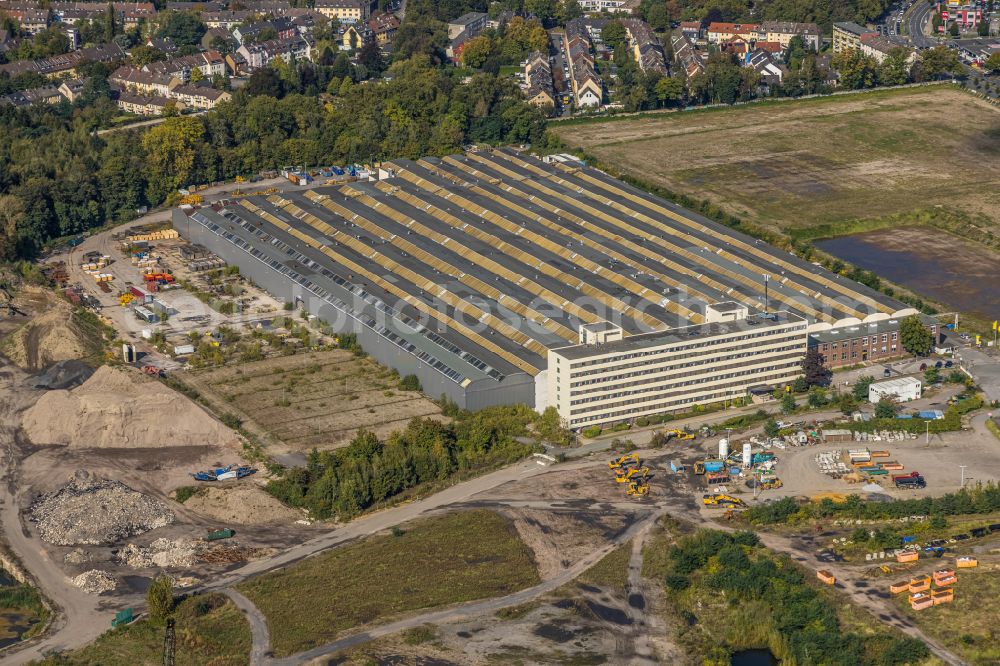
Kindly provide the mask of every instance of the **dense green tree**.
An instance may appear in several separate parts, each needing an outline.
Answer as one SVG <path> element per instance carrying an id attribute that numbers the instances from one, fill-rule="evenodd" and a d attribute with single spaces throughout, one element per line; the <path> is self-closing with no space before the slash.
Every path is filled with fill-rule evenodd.
<path id="1" fill-rule="evenodd" d="M 984 64 L 985 69 L 991 72 L 996 73 L 1000 72 L 1000 52 L 995 52 L 989 56 L 986 60 Z"/>
<path id="2" fill-rule="evenodd" d="M 901 85 L 910 81 L 910 64 L 909 60 L 911 51 L 903 47 L 894 47 L 889 53 L 885 59 L 878 67 L 878 82 L 882 85 Z"/>
<path id="3" fill-rule="evenodd" d="M 208 29 L 196 13 L 181 11 L 168 11 L 160 13 L 160 26 L 156 36 L 172 39 L 178 46 L 188 45 L 195 46 L 199 44 L 202 37 Z"/>
<path id="4" fill-rule="evenodd" d="M 164 574 L 160 574 L 153 580 L 148 589 L 146 597 L 149 616 L 152 621 L 158 623 L 164 622 L 171 614 L 174 608 L 174 598 L 172 584 L 170 577 Z"/>
<path id="5" fill-rule="evenodd" d="M 780 400 L 780 405 L 782 413 L 787 414 L 793 413 L 797 407 L 796 401 L 793 395 L 789 393 L 784 393 Z"/>
<path id="6" fill-rule="evenodd" d="M 898 405 L 895 401 L 888 397 L 881 397 L 875 406 L 874 417 L 880 419 L 888 419 L 895 418 L 898 409 Z"/>
<path id="7" fill-rule="evenodd" d="M 911 354 L 919 356 L 925 356 L 930 353 L 933 347 L 933 338 L 928 328 L 920 321 L 919 317 L 915 315 L 911 315 L 903 320 L 900 325 L 900 341 L 904 349 Z"/>
<path id="8" fill-rule="evenodd" d="M 832 65 L 839 72 L 841 86 L 850 89 L 858 89 L 871 87 L 876 83 L 877 69 L 877 64 L 874 60 L 855 49 L 846 49 L 834 55 Z"/>
<path id="9" fill-rule="evenodd" d="M 921 80 L 930 80 L 962 74 L 964 71 L 955 51 L 943 45 L 921 51 L 918 63 L 919 71 Z"/>
<path id="10" fill-rule="evenodd" d="M 858 378 L 855 383 L 852 389 L 852 395 L 856 401 L 861 402 L 867 401 L 869 396 L 869 388 L 874 381 L 874 377 L 865 375 Z"/>

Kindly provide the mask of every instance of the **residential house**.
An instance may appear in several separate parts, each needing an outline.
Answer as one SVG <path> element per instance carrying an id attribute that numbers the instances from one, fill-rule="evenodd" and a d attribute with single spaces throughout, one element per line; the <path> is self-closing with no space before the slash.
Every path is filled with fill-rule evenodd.
<path id="1" fill-rule="evenodd" d="M 205 110 L 213 108 L 220 103 L 231 100 L 232 96 L 229 92 L 206 86 L 188 85 L 182 85 L 174 88 L 171 92 L 170 97 L 180 101 L 187 108 L 199 110 Z"/>
<path id="2" fill-rule="evenodd" d="M 85 86 L 85 81 L 82 79 L 67 79 L 62 82 L 58 88 L 59 93 L 67 100 L 72 103 L 81 95 Z"/>
<path id="3" fill-rule="evenodd" d="M 60 89 L 54 86 L 47 86 L 16 92 L 0 97 L 0 105 L 25 106 L 41 104 L 56 104 L 62 101 L 64 98 L 60 91 Z"/>
<path id="4" fill-rule="evenodd" d="M 585 13 L 589 13 L 630 14 L 640 6 L 639 0 L 577 0 L 578 4 Z"/>
<path id="5" fill-rule="evenodd" d="M 798 36 L 802 38 L 807 48 L 818 52 L 820 48 L 822 34 L 819 26 L 814 23 L 801 23 L 782 21 L 763 21 L 760 27 L 760 38 L 765 41 L 780 43 L 783 50 L 788 48 L 788 45 L 792 38 Z"/>
<path id="6" fill-rule="evenodd" d="M 241 25 L 232 30 L 232 34 L 240 44 L 259 42 L 261 35 L 273 33 L 272 39 L 290 39 L 298 34 L 298 30 L 289 17 L 278 17 L 271 19 L 257 22 L 247 25 Z"/>
<path id="7" fill-rule="evenodd" d="M 694 44 L 694 40 L 682 32 L 674 33 L 672 40 L 672 44 L 675 60 L 680 69 L 684 72 L 687 78 L 692 77 L 703 72 L 705 68 L 704 60 Z"/>
<path id="8" fill-rule="evenodd" d="M 182 83 L 188 83 L 191 79 L 193 71 L 199 70 L 202 78 L 208 79 L 214 76 L 220 76 L 225 74 L 226 69 L 225 58 L 215 49 L 186 56 L 183 56 L 167 60 L 150 63 L 144 66 L 143 70 L 152 74 L 161 75 L 178 79 Z"/>
<path id="9" fill-rule="evenodd" d="M 536 51 L 530 54 L 526 62 L 524 71 L 526 84 L 525 97 L 529 103 L 542 107 L 555 107 L 556 100 L 551 68 L 547 55 Z"/>
<path id="10" fill-rule="evenodd" d="M 593 54 L 593 47 L 586 19 L 577 18 L 568 22 L 563 37 L 565 42 L 564 47 L 568 60 L 571 82 L 575 105 L 579 108 L 595 107 L 601 104 L 603 97 L 603 86 L 601 80 L 597 74 Z"/>
<path id="11" fill-rule="evenodd" d="M 453 41 L 460 35 L 464 33 L 467 40 L 480 34 L 485 27 L 488 16 L 486 13 L 478 12 L 470 12 L 448 23 L 448 38 Z"/>
<path id="12" fill-rule="evenodd" d="M 129 113 L 146 116 L 158 116 L 163 114 L 168 107 L 173 107 L 180 111 L 183 107 L 180 101 L 157 95 L 140 95 L 126 91 L 119 91 L 116 100 L 118 107 Z"/>
<path id="13" fill-rule="evenodd" d="M 689 39 L 694 42 L 702 38 L 703 32 L 703 23 L 700 21 L 684 21 L 679 24 L 680 33 Z"/>
<path id="14" fill-rule="evenodd" d="M 203 22 L 210 28 L 224 28 L 230 31 L 240 25 L 246 22 L 251 15 L 251 12 L 247 10 L 225 10 L 221 11 L 203 12 L 200 17 Z"/>
<path id="15" fill-rule="evenodd" d="M 53 77 L 67 74 L 72 75 L 75 71 L 75 67 L 82 62 L 103 62 L 107 63 L 125 59 L 126 53 L 118 44 L 110 43 L 81 49 L 49 58 L 30 61 L 23 60 L 0 65 L 0 72 L 7 72 L 11 77 L 26 72 L 34 72 L 44 76 Z"/>
<path id="16" fill-rule="evenodd" d="M 668 75 L 667 65 L 662 46 L 649 25 L 643 20 L 635 18 L 621 20 L 629 38 L 629 45 L 633 53 L 633 57 L 643 72 L 658 72 L 664 76 Z"/>
<path id="17" fill-rule="evenodd" d="M 296 36 L 290 39 L 279 39 L 271 40 L 258 44 L 244 44 L 235 52 L 242 57 L 245 63 L 246 73 L 262 68 L 278 58 L 286 62 L 294 60 L 309 60 L 311 53 L 313 40 L 309 37 Z"/>
<path id="18" fill-rule="evenodd" d="M 190 12 L 200 13 L 225 10 L 227 3 L 220 0 L 175 1 L 171 0 L 166 3 L 165 8 L 167 11 Z"/>
<path id="19" fill-rule="evenodd" d="M 388 13 L 374 14 L 368 21 L 368 26 L 376 41 L 380 46 L 391 42 L 400 26 L 400 21 L 394 14 Z"/>
<path id="20" fill-rule="evenodd" d="M 146 45 L 150 47 L 158 50 L 168 55 L 173 55 L 178 51 L 178 47 L 170 37 L 152 37 L 146 40 Z"/>
<path id="21" fill-rule="evenodd" d="M 314 9 L 328 18 L 335 18 L 343 24 L 363 22 L 367 22 L 372 12 L 373 4 L 370 0 L 315 0 Z"/>
<path id="22" fill-rule="evenodd" d="M 745 24 L 717 22 L 713 22 L 709 24 L 706 34 L 708 42 L 712 44 L 720 44 L 731 40 L 736 37 L 741 38 L 748 42 L 753 41 L 758 41 L 760 38 L 760 27 L 756 24 Z"/>
<path id="23" fill-rule="evenodd" d="M 746 55 L 745 66 L 753 69 L 760 75 L 760 85 L 766 89 L 780 85 L 787 73 L 787 69 L 777 61 L 773 53 L 763 50 L 757 49 Z"/>
<path id="24" fill-rule="evenodd" d="M 833 24 L 833 37 L 832 41 L 833 51 L 836 53 L 849 49 L 859 50 L 861 46 L 861 41 L 863 37 L 877 36 L 877 32 L 852 22 L 838 22 Z"/>
<path id="25" fill-rule="evenodd" d="M 6 14 L 17 21 L 21 30 L 31 35 L 37 34 L 45 30 L 49 25 L 51 19 L 49 10 L 41 8 L 26 8 L 22 10 L 5 11 Z"/>
<path id="26" fill-rule="evenodd" d="M 780 43 L 776 42 L 762 41 L 748 41 L 738 37 L 730 40 L 719 45 L 721 51 L 734 54 L 740 59 L 745 62 L 746 58 L 752 53 L 757 50 L 763 51 L 770 54 L 775 57 L 780 57 L 784 50 Z"/>
<path id="27" fill-rule="evenodd" d="M 155 74 L 130 66 L 122 66 L 115 70 L 108 78 L 109 84 L 116 88 L 129 91 L 134 94 L 153 95 L 168 97 L 171 88 L 181 84 L 181 80 L 177 77 L 164 74 Z"/>
<path id="28" fill-rule="evenodd" d="M 368 41 L 373 38 L 367 24 L 361 23 L 356 23 L 343 26 L 340 38 L 340 46 L 341 50 L 349 51 L 360 48 Z"/>
<path id="29" fill-rule="evenodd" d="M 902 48 L 907 54 L 906 62 L 908 67 L 912 67 L 916 62 L 918 58 L 916 51 L 909 47 L 907 43 L 901 40 L 895 40 L 879 35 L 873 35 L 861 40 L 860 48 L 860 52 L 874 60 L 881 65 L 894 49 Z"/>
<path id="30" fill-rule="evenodd" d="M 292 8 L 292 3 L 287 0 L 240 0 L 239 4 L 245 9 L 255 13 L 276 16 L 283 14 Z"/>

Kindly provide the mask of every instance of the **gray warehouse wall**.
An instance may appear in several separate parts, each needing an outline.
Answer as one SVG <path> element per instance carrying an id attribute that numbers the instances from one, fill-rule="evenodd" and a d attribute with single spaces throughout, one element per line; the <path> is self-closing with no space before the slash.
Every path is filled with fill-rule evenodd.
<path id="1" fill-rule="evenodd" d="M 353 333 L 357 335 L 358 342 L 371 357 L 381 364 L 394 369 L 401 375 L 413 374 L 417 376 L 426 395 L 436 399 L 443 394 L 463 409 L 475 410 L 490 406 L 519 403 L 534 406 L 534 379 L 526 373 L 517 373 L 506 376 L 501 383 L 488 378 L 471 382 L 464 388 L 425 363 L 351 317 L 345 317 L 331 304 L 324 300 L 313 297 L 300 285 L 294 283 L 269 267 L 256 260 L 195 222 L 191 222 L 183 212 L 176 209 L 173 213 L 174 227 L 186 240 L 203 245 L 230 264 L 239 266 L 242 275 L 279 300 L 285 302 L 295 301 L 297 309 L 302 306 L 310 313 L 332 324 L 338 333 Z"/>

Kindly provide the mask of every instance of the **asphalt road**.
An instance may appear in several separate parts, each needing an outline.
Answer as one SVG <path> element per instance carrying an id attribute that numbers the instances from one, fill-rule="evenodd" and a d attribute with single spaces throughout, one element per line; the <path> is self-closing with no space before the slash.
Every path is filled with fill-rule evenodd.
<path id="1" fill-rule="evenodd" d="M 930 48 L 937 45 L 937 41 L 925 35 L 924 29 L 930 19 L 930 17 L 933 7 L 924 0 L 917 0 L 917 4 L 910 13 L 905 16 L 906 26 L 906 32 L 911 41 L 916 48 Z"/>

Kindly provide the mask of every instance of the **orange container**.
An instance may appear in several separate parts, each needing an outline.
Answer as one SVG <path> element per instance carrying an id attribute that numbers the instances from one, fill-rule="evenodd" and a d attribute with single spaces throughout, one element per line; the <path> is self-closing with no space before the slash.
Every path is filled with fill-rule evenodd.
<path id="1" fill-rule="evenodd" d="M 896 583 L 890 585 L 889 589 L 891 594 L 898 594 L 904 592 L 910 591 L 910 581 L 904 581 Z"/>
<path id="2" fill-rule="evenodd" d="M 904 563 L 905 562 L 913 562 L 919 560 L 919 553 L 915 551 L 909 551 L 898 554 L 896 558 L 898 562 Z"/>
<path id="3" fill-rule="evenodd" d="M 911 607 L 915 610 L 921 610 L 933 606 L 935 602 L 929 594 L 923 593 L 910 595 L 909 600 Z"/>
<path id="4" fill-rule="evenodd" d="M 935 590 L 930 595 L 934 605 L 953 602 L 954 596 L 954 590 L 948 587 L 947 589 Z"/>
<path id="5" fill-rule="evenodd" d="M 961 557 L 956 559 L 956 564 L 958 568 L 973 568 L 978 566 L 978 559 L 971 557 Z"/>
<path id="6" fill-rule="evenodd" d="M 829 572 L 825 570 L 818 570 L 817 573 L 817 578 L 822 582 L 828 585 L 833 585 L 836 583 L 836 579 L 834 575 Z"/>
<path id="7" fill-rule="evenodd" d="M 931 581 L 931 577 L 926 575 L 911 579 L 909 587 L 911 593 L 925 592 L 930 589 Z"/>

